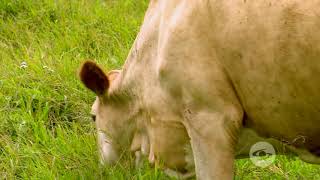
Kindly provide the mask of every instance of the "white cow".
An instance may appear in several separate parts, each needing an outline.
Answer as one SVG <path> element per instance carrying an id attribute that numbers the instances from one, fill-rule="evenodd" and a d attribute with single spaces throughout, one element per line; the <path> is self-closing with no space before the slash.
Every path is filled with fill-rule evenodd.
<path id="1" fill-rule="evenodd" d="M 152 124 L 182 125 L 189 135 L 195 162 L 197 179 L 232 179 L 235 150 L 241 128 L 250 128 L 261 136 L 273 138 L 285 142 L 293 142 L 298 137 L 303 137 L 303 141 L 290 144 L 291 148 L 305 161 L 319 164 L 320 146 L 320 107 L 320 62 L 320 20 L 320 0 L 303 1 L 295 0 L 267 0 L 261 1 L 239 0 L 200 0 L 196 1 L 170 0 L 159 1 L 152 0 L 146 13 L 144 22 L 119 77 L 110 85 L 110 79 L 95 63 L 88 61 L 83 64 L 80 73 L 81 80 L 86 86 L 97 94 L 96 107 L 96 121 L 101 141 L 100 147 L 105 161 L 111 162 L 116 160 L 117 154 L 120 150 L 129 146 L 137 126 L 136 118 L 144 114 L 155 120 Z"/>

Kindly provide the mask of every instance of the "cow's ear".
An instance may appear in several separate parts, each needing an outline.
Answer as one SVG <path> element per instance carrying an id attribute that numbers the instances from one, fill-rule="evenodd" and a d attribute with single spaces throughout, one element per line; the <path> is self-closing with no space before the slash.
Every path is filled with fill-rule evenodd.
<path id="1" fill-rule="evenodd" d="M 103 71 L 95 62 L 89 61 L 85 61 L 82 66 L 81 66 L 79 75 L 81 80 L 85 86 L 94 92 L 99 96 L 100 96 L 104 95 L 107 91 L 109 87 L 109 81 L 107 76 Z"/>
<path id="2" fill-rule="evenodd" d="M 110 71 L 109 71 L 107 75 L 110 82 L 111 84 L 112 82 L 113 81 L 120 75 L 121 71 L 122 70 L 112 70 Z"/>

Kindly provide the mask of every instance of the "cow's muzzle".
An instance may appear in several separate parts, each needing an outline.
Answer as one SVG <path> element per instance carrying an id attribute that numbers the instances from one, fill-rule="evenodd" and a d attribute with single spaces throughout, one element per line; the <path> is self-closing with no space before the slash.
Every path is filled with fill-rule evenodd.
<path id="1" fill-rule="evenodd" d="M 100 161 L 102 165 L 111 165 L 115 164 L 115 163 L 119 158 L 118 154 L 114 147 L 113 147 L 111 142 L 110 139 L 108 139 L 104 132 L 100 131 L 98 131 L 98 143 L 100 155 Z"/>

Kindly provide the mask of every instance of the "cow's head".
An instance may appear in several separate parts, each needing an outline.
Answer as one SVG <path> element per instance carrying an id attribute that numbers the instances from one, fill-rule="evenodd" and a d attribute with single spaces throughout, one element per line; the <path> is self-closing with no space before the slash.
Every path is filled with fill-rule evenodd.
<path id="1" fill-rule="evenodd" d="M 121 70 L 113 70 L 106 74 L 104 72 L 97 64 L 91 61 L 86 61 L 82 66 L 80 70 L 80 78 L 84 85 L 91 90 L 97 95 L 96 99 L 92 106 L 91 115 L 96 124 L 98 143 L 100 154 L 101 164 L 111 164 L 117 161 L 122 150 L 129 150 L 136 151 L 141 150 L 144 155 L 149 154 L 149 138 L 152 142 L 152 150 L 149 155 L 149 160 L 153 161 L 154 156 L 160 158 L 167 167 L 175 169 L 185 169 L 185 144 L 188 144 L 188 137 L 184 129 L 175 127 L 158 126 L 154 127 L 145 126 L 144 121 L 147 117 L 141 112 L 139 110 L 135 104 L 135 100 L 130 95 L 128 91 L 122 89 L 120 81 L 121 81 Z M 148 137 L 146 131 L 150 131 L 151 137 Z M 172 132 L 176 132 L 174 136 L 172 136 Z"/>
<path id="2" fill-rule="evenodd" d="M 92 116 L 95 121 L 98 134 L 98 144 L 100 152 L 101 162 L 104 164 L 111 164 L 117 161 L 122 150 L 129 149 L 129 145 L 132 140 L 135 129 L 135 120 L 139 112 L 132 103 L 133 101 L 130 93 L 120 88 L 121 71 L 112 71 L 106 74 L 103 71 L 97 64 L 91 61 L 86 61 L 82 66 L 80 70 L 80 78 L 84 85 L 91 90 L 97 95 L 96 99 L 92 107 Z"/>

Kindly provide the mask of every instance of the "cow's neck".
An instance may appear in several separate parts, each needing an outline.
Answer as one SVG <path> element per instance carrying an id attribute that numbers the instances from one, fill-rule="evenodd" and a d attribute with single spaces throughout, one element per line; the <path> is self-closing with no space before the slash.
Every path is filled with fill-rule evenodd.
<path id="1" fill-rule="evenodd" d="M 130 51 L 123 68 L 120 81 L 120 85 L 122 89 L 129 91 L 132 96 L 136 96 L 138 100 L 142 101 L 147 97 L 142 97 L 147 95 L 146 91 L 149 91 L 154 85 L 150 82 L 154 82 L 155 74 L 155 70 L 158 54 L 157 55 L 159 33 L 160 13 L 159 14 L 157 3 L 151 3 L 146 13 L 143 24 L 137 37 Z"/>
<path id="2" fill-rule="evenodd" d="M 137 49 L 136 46 L 136 42 L 135 42 L 123 67 L 119 82 L 119 90 L 120 90 L 133 97 L 132 99 L 139 102 L 134 102 L 134 104 L 141 105 L 143 99 L 142 95 L 143 95 L 145 91 L 146 83 L 150 81 L 149 80 L 151 76 L 150 72 L 151 66 L 149 61 L 148 63 L 148 58 L 142 58 L 138 56 L 141 56 L 142 52 L 140 53 L 141 50 Z"/>

